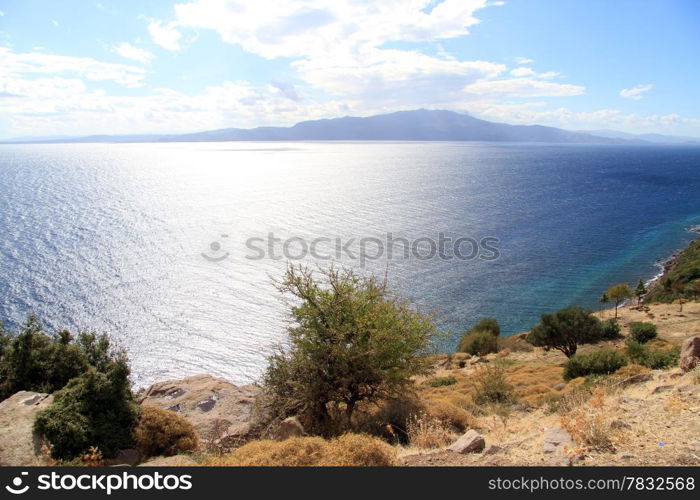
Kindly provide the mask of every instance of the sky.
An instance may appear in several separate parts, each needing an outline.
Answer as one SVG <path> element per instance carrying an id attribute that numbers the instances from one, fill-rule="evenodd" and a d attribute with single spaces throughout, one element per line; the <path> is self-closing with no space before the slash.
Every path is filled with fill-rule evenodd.
<path id="1" fill-rule="evenodd" d="M 310 119 L 356 116 L 419 108 L 455 110 L 488 120 L 517 124 L 542 124 L 574 130 L 611 129 L 634 133 L 657 133 L 700 137 L 700 0 L 208 0 L 156 1 L 117 0 L 0 0 L 0 138 L 104 134 L 188 132 L 232 127 L 283 126 Z"/>

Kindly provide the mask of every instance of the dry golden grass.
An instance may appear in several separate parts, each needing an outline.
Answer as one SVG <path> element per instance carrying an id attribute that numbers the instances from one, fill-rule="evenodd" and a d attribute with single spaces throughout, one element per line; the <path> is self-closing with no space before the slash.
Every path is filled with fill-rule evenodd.
<path id="1" fill-rule="evenodd" d="M 432 449 L 444 447 L 454 441 L 459 435 L 453 431 L 453 428 L 440 419 L 432 416 L 426 413 L 420 413 L 409 418 L 407 425 L 407 433 L 410 444 L 412 447 L 424 449 Z"/>
<path id="2" fill-rule="evenodd" d="M 627 378 L 635 375 L 647 373 L 651 372 L 651 370 L 644 366 L 636 364 L 629 364 L 622 367 L 615 372 L 614 375 L 624 378 Z"/>
<path id="3" fill-rule="evenodd" d="M 541 406 L 547 397 L 558 392 L 554 387 L 564 382 L 562 376 L 563 368 L 557 365 L 541 363 L 534 363 L 530 364 L 522 364 L 514 366 L 508 369 L 506 375 L 508 381 L 514 388 L 515 396 L 529 405 L 533 407 L 537 407 Z"/>
<path id="4" fill-rule="evenodd" d="M 346 434 L 330 441 L 317 437 L 296 437 L 281 441 L 264 440 L 251 442 L 225 456 L 205 458 L 203 465 L 210 466 L 391 466 L 397 464 L 397 450 L 380 439 L 360 434 Z"/>
<path id="5" fill-rule="evenodd" d="M 475 417 L 468 411 L 447 400 L 429 400 L 424 402 L 425 408 L 425 413 L 432 418 L 440 421 L 445 425 L 450 427 L 458 431 L 464 431 L 475 426 Z"/>
<path id="6" fill-rule="evenodd" d="M 614 440 L 620 432 L 611 428 L 609 420 L 609 412 L 606 408 L 604 390 L 596 389 L 585 405 L 580 406 L 561 418 L 562 427 L 567 430 L 574 440 L 584 451 L 615 452 Z"/>
<path id="7" fill-rule="evenodd" d="M 145 457 L 174 455 L 194 450 L 198 447 L 198 436 L 193 426 L 188 420 L 174 412 L 156 406 L 144 405 L 141 409 L 141 414 L 133 433 L 137 449 Z"/>

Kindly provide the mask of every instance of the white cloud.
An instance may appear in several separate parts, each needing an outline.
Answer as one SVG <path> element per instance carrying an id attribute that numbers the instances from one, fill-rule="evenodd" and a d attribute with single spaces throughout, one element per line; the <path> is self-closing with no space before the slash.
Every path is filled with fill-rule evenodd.
<path id="1" fill-rule="evenodd" d="M 515 59 L 518 64 L 521 65 L 531 64 L 535 62 L 534 59 L 532 59 L 524 57 L 516 57 Z"/>
<path id="2" fill-rule="evenodd" d="M 142 68 L 131 65 L 101 62 L 91 58 L 64 56 L 38 52 L 16 53 L 6 47 L 0 47 L 0 59 L 3 63 L 0 67 L 0 87 L 16 80 L 32 79 L 47 75 L 62 77 L 68 76 L 82 78 L 92 81 L 111 81 L 129 88 L 142 86 L 146 71 Z"/>
<path id="3" fill-rule="evenodd" d="M 144 49 L 135 46 L 126 42 L 122 42 L 113 47 L 114 52 L 125 58 L 146 64 L 150 62 L 155 57 L 152 53 Z"/>
<path id="4" fill-rule="evenodd" d="M 653 88 L 653 84 L 648 84 L 644 85 L 638 85 L 628 89 L 624 89 L 619 92 L 622 97 L 634 100 L 640 100 L 643 98 L 643 94 L 649 91 Z"/>
<path id="5" fill-rule="evenodd" d="M 3 17 L 5 14 L 3 11 L 0 11 L 0 17 Z"/>
<path id="6" fill-rule="evenodd" d="M 526 77 L 524 78 L 517 78 L 500 80 L 480 81 L 466 86 L 463 90 L 467 93 L 482 96 L 523 97 L 536 97 L 551 96 L 560 97 L 581 95 L 585 93 L 585 87 L 577 85 L 557 83 L 539 80 L 532 78 Z"/>
<path id="7" fill-rule="evenodd" d="M 57 27 L 60 25 L 59 21 L 54 19 L 51 20 L 51 21 L 54 26 Z"/>
<path id="8" fill-rule="evenodd" d="M 148 23 L 148 31 L 153 41 L 158 45 L 165 49 L 173 51 L 180 50 L 181 46 L 180 44 L 181 34 L 177 29 L 177 23 L 167 23 L 162 21 L 154 20 Z"/>

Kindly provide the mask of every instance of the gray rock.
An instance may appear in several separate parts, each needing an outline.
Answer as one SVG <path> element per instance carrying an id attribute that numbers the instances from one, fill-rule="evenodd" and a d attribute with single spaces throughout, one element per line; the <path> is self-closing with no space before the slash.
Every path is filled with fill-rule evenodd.
<path id="1" fill-rule="evenodd" d="M 481 363 L 488 363 L 489 361 L 488 359 L 482 356 L 476 356 L 470 359 L 470 363 L 471 365 L 475 365 Z"/>
<path id="2" fill-rule="evenodd" d="M 680 362 L 680 367 L 682 371 L 687 372 L 691 370 L 700 363 L 700 335 L 696 335 L 685 340 L 681 347 Z"/>
<path id="3" fill-rule="evenodd" d="M 623 404 L 637 403 L 642 401 L 642 399 L 628 396 L 623 396 L 619 398 L 619 402 Z"/>
<path id="4" fill-rule="evenodd" d="M 552 387 L 554 390 L 559 391 L 563 390 L 566 386 L 568 384 L 564 383 L 560 383 L 558 384 L 557 384 Z"/>
<path id="5" fill-rule="evenodd" d="M 113 466 L 124 465 L 133 466 L 137 464 L 141 461 L 141 454 L 137 450 L 133 449 L 126 449 L 122 450 L 119 450 L 115 458 L 104 459 L 105 466 Z"/>
<path id="6" fill-rule="evenodd" d="M 275 434 L 275 438 L 280 441 L 294 437 L 302 437 L 305 433 L 304 428 L 300 422 L 297 417 L 289 417 L 281 422 Z"/>
<path id="7" fill-rule="evenodd" d="M 643 374 L 638 374 L 631 376 L 624 380 L 618 383 L 623 387 L 626 386 L 639 383 L 643 383 L 649 381 L 653 379 L 653 375 L 650 373 L 641 373 Z"/>
<path id="8" fill-rule="evenodd" d="M 673 389 L 673 386 L 671 385 L 661 385 L 656 387 L 652 390 L 652 394 L 655 394 L 667 391 Z"/>
<path id="9" fill-rule="evenodd" d="M 472 429 L 468 431 L 447 448 L 450 450 L 457 453 L 464 454 L 483 451 L 485 447 L 485 438 L 476 431 Z"/>
<path id="10" fill-rule="evenodd" d="M 33 430 L 34 421 L 38 412 L 47 408 L 53 402 L 53 396 L 41 393 L 26 391 L 21 391 L 0 402 L 0 466 L 31 466 L 42 465 L 41 448 L 41 439 Z"/>
<path id="11" fill-rule="evenodd" d="M 558 426 L 545 427 L 545 434 L 542 448 L 544 453 L 554 453 L 563 452 L 564 448 L 573 444 L 573 441 L 569 433 L 564 429 Z"/>
<path id="12" fill-rule="evenodd" d="M 491 455 L 499 453 L 505 450 L 506 449 L 498 445 L 492 444 L 491 444 L 484 449 L 483 454 L 486 455 Z"/>
<path id="13" fill-rule="evenodd" d="M 614 429 L 628 429 L 632 427 L 627 423 L 621 419 L 613 419 L 610 423 L 610 427 Z"/>
<path id="14" fill-rule="evenodd" d="M 140 393 L 139 402 L 144 405 L 153 405 L 172 410 L 177 412 L 193 424 L 204 446 L 208 446 L 217 440 L 234 434 L 239 438 L 241 429 L 252 428 L 241 425 L 251 423 L 253 402 L 260 393 L 260 389 L 257 385 L 236 386 L 222 379 L 204 374 L 183 379 L 156 383 Z"/>

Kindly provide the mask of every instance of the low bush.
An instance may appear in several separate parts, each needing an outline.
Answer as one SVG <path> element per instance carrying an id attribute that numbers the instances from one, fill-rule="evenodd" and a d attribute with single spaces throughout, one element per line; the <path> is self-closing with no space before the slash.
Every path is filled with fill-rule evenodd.
<path id="1" fill-rule="evenodd" d="M 475 388 L 474 401 L 477 405 L 488 404 L 502 404 L 514 401 L 513 386 L 507 381 L 506 376 L 505 369 L 495 362 L 493 365 L 484 367 L 478 370 L 473 379 Z"/>
<path id="2" fill-rule="evenodd" d="M 262 440 L 248 443 L 229 454 L 219 457 L 211 457 L 205 460 L 204 465 L 213 466 L 391 466 L 397 464 L 397 452 L 393 447 L 377 438 L 359 434 L 346 434 L 328 441 L 318 437 L 296 437 L 281 441 Z"/>
<path id="3" fill-rule="evenodd" d="M 448 386 L 456 384 L 456 379 L 450 375 L 446 377 L 438 377 L 432 378 L 426 381 L 425 384 L 431 387 L 437 387 Z"/>
<path id="4" fill-rule="evenodd" d="M 91 333 L 80 333 L 76 339 L 67 329 L 56 333 L 46 333 L 33 314 L 18 332 L 6 332 L 0 323 L 0 401 L 21 390 L 51 393 L 65 386 L 69 380 L 86 372 L 91 367 L 104 374 L 113 366 L 120 354 L 111 348 L 107 335 L 98 335 Z"/>
<path id="5" fill-rule="evenodd" d="M 114 365 L 106 374 L 99 372 L 93 368 L 78 377 L 73 378 L 65 387 L 54 394 L 54 401 L 48 408 L 38 413 L 34 425 L 34 430 L 51 444 L 51 457 L 61 460 L 69 460 L 79 457 L 91 447 L 96 447 L 107 457 L 113 457 L 119 449 L 128 448 L 133 445 L 132 431 L 138 416 L 138 408 L 129 389 L 128 375 L 129 371 L 126 361 L 122 360 Z"/>
<path id="6" fill-rule="evenodd" d="M 471 329 L 471 331 L 487 331 L 496 337 L 500 336 L 500 326 L 498 322 L 495 318 L 491 317 L 484 318 Z"/>
<path id="7" fill-rule="evenodd" d="M 641 344 L 644 344 L 652 340 L 657 337 L 657 329 L 655 324 L 644 322 L 634 322 L 630 324 L 631 338 L 635 341 Z"/>
<path id="8" fill-rule="evenodd" d="M 483 330 L 479 330 L 475 331 L 471 331 L 464 335 L 459 344 L 457 350 L 460 352 L 465 352 L 474 355 L 478 355 L 482 356 L 491 353 L 498 352 L 498 347 L 499 339 L 489 331 Z"/>
<path id="9" fill-rule="evenodd" d="M 185 418 L 172 411 L 154 406 L 147 405 L 142 407 L 138 421 L 134 431 L 134 440 L 137 448 L 144 457 L 161 456 L 169 456 L 191 451 L 198 447 L 198 437 L 192 424 Z"/>
<path id="10" fill-rule="evenodd" d="M 633 363 L 644 366 L 651 369 L 664 369 L 675 365 L 679 362 L 680 349 L 676 346 L 665 349 L 653 349 L 648 346 L 630 339 L 627 343 L 626 354 L 627 358 Z"/>
<path id="11" fill-rule="evenodd" d="M 617 339 L 621 337 L 620 332 L 620 327 L 618 323 L 615 319 L 610 319 L 601 322 L 601 340 L 613 340 Z"/>
<path id="12" fill-rule="evenodd" d="M 645 366 L 640 364 L 633 363 L 624 366 L 616 371 L 614 375 L 621 377 L 627 378 L 636 375 L 648 373 L 651 372 L 649 368 Z"/>
<path id="13" fill-rule="evenodd" d="M 585 377 L 591 375 L 607 375 L 615 372 L 628 363 L 625 356 L 613 349 L 602 349 L 586 354 L 577 354 L 570 358 L 565 365 L 563 376 L 566 381 L 579 377 Z"/>

